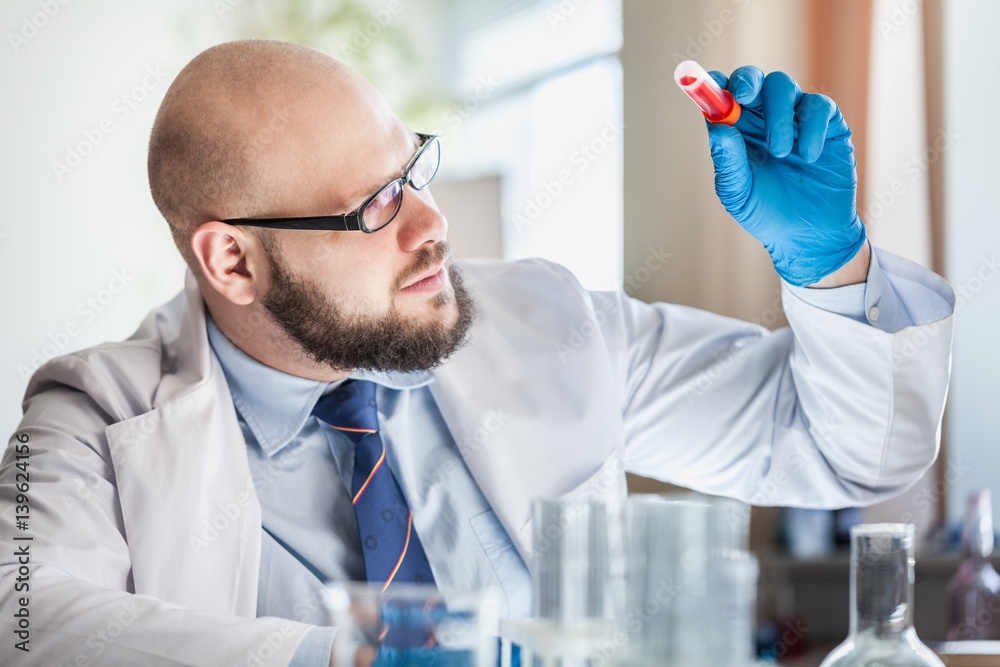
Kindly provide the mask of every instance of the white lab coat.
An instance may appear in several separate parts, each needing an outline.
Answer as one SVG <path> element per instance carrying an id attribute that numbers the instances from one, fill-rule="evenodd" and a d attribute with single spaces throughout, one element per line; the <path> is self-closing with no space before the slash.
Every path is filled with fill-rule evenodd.
<path id="1" fill-rule="evenodd" d="M 891 333 L 807 305 L 786 290 L 783 301 L 792 328 L 770 333 L 758 327 L 686 307 L 636 302 L 621 293 L 588 293 L 563 268 L 542 262 L 465 262 L 466 281 L 478 299 L 480 313 L 468 346 L 435 372 L 431 391 L 473 475 L 521 554 L 529 558 L 531 498 L 570 494 L 619 497 L 625 493 L 625 470 L 761 504 L 796 504 L 815 507 L 866 503 L 907 488 L 933 462 L 950 370 L 952 292 L 942 279 L 883 252 L 880 259 L 911 312 L 924 303 L 946 304 L 940 321 Z M 278 618 L 255 619 L 262 516 L 249 472 L 245 447 L 224 375 L 207 342 L 203 301 L 190 275 L 183 294 L 152 313 L 129 341 L 102 345 L 54 360 L 38 371 L 28 387 L 21 433 L 29 436 L 31 490 L 30 549 L 30 655 L 14 650 L 11 628 L 4 627 L 0 661 L 6 665 L 286 665 L 308 625 Z M 0 627 L 11 625 L 20 595 L 12 592 L 18 564 L 9 538 L 14 526 L 13 450 L 8 448 L 2 473 L 0 526 L 7 537 L 0 561 Z"/>

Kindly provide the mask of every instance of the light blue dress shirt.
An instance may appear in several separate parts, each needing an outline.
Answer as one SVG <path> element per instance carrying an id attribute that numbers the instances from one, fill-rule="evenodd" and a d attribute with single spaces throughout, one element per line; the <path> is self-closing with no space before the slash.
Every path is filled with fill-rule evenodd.
<path id="1" fill-rule="evenodd" d="M 289 667 L 327 667 L 335 631 L 328 626 L 321 595 L 325 580 L 364 580 L 364 567 L 350 493 L 354 445 L 341 433 L 323 426 L 310 414 L 319 398 L 339 384 L 318 382 L 290 375 L 259 363 L 238 349 L 207 316 L 209 341 L 227 379 L 247 447 L 249 465 L 262 510 L 262 542 L 257 616 L 276 616 L 316 624 L 300 644 Z M 358 372 L 349 377 L 376 382 L 380 424 L 389 462 L 414 513 L 414 521 L 432 563 L 439 588 L 501 585 L 507 599 L 506 616 L 526 616 L 530 611 L 530 579 L 527 568 L 467 468 L 429 390 L 433 377 L 428 373 L 400 373 L 380 374 Z M 891 332 L 914 323 L 877 264 L 874 251 L 867 283 L 825 290 L 789 287 L 794 295 L 815 306 Z M 442 468 L 451 470 L 448 479 L 430 492 L 415 493 L 417 484 L 426 487 Z M 470 522 L 454 520 L 453 507 L 471 507 L 476 510 Z M 419 461 L 428 462 L 420 475 L 397 474 L 400 469 L 412 470 Z M 428 498 L 424 506 L 414 507 L 416 497 Z M 397 466 L 400 457 L 407 457 L 407 466 Z M 448 558 L 434 558 L 434 554 L 450 554 Z"/>
<path id="2" fill-rule="evenodd" d="M 208 315 L 207 322 L 209 342 L 225 373 L 247 447 L 249 466 L 262 511 L 262 541 L 257 616 L 275 616 L 317 624 L 299 644 L 291 667 L 328 666 L 334 632 L 329 626 L 322 598 L 324 581 L 364 580 L 364 567 L 350 493 L 355 447 L 343 433 L 324 427 L 310 414 L 319 398 L 339 384 L 313 381 L 287 374 L 257 362 L 228 341 Z M 439 590 L 475 590 L 493 586 L 506 593 L 506 615 L 525 616 L 530 612 L 530 580 L 529 571 L 470 474 L 428 388 L 434 378 L 428 373 L 375 374 L 358 372 L 349 377 L 377 382 L 380 430 L 387 449 L 387 459 L 414 514 L 414 523 L 432 563 Z M 461 507 L 470 520 L 458 520 L 454 508 Z"/>

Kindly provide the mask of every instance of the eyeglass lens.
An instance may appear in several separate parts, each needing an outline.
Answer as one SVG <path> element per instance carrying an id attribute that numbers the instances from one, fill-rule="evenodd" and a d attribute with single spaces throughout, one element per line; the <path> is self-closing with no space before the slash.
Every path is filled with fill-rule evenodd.
<path id="1" fill-rule="evenodd" d="M 427 186 L 431 181 L 436 173 L 440 163 L 440 142 L 436 139 L 432 139 L 420 156 L 410 172 L 411 181 L 415 189 L 421 189 Z"/>
<path id="2" fill-rule="evenodd" d="M 370 230 L 374 231 L 388 224 L 395 216 L 401 206 L 404 184 L 400 178 L 387 185 L 371 200 L 362 213 L 365 226 Z M 430 144 L 423 150 L 410 170 L 410 181 L 413 187 L 418 190 L 427 187 L 437 172 L 440 161 L 440 149 L 439 142 L 432 139 Z"/>

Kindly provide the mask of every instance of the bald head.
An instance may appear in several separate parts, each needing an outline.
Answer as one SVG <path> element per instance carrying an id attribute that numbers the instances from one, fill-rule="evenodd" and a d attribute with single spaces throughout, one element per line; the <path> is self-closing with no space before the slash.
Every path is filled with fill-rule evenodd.
<path id="1" fill-rule="evenodd" d="M 313 174 L 347 169 L 351 143 L 359 137 L 378 137 L 398 132 L 400 124 L 373 87 L 349 67 L 317 50 L 284 42 L 249 40 L 222 44 L 202 52 L 183 69 L 167 91 L 154 124 L 149 144 L 148 173 L 153 200 L 170 225 L 172 235 L 187 263 L 198 273 L 190 247 L 191 233 L 204 222 L 229 218 L 311 214 L 306 209 L 341 205 L 332 193 L 325 202 Z M 332 213 L 336 210 L 318 210 L 315 214 Z"/>

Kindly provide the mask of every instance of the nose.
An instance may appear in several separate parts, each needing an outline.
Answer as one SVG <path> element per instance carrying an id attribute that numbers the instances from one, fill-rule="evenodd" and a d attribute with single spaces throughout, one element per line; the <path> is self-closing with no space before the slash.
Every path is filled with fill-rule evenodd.
<path id="1" fill-rule="evenodd" d="M 447 220 L 438 209 L 428 188 L 418 191 L 407 185 L 399 213 L 390 228 L 395 227 L 398 242 L 402 250 L 412 253 L 426 244 L 434 245 L 447 237 Z"/>

